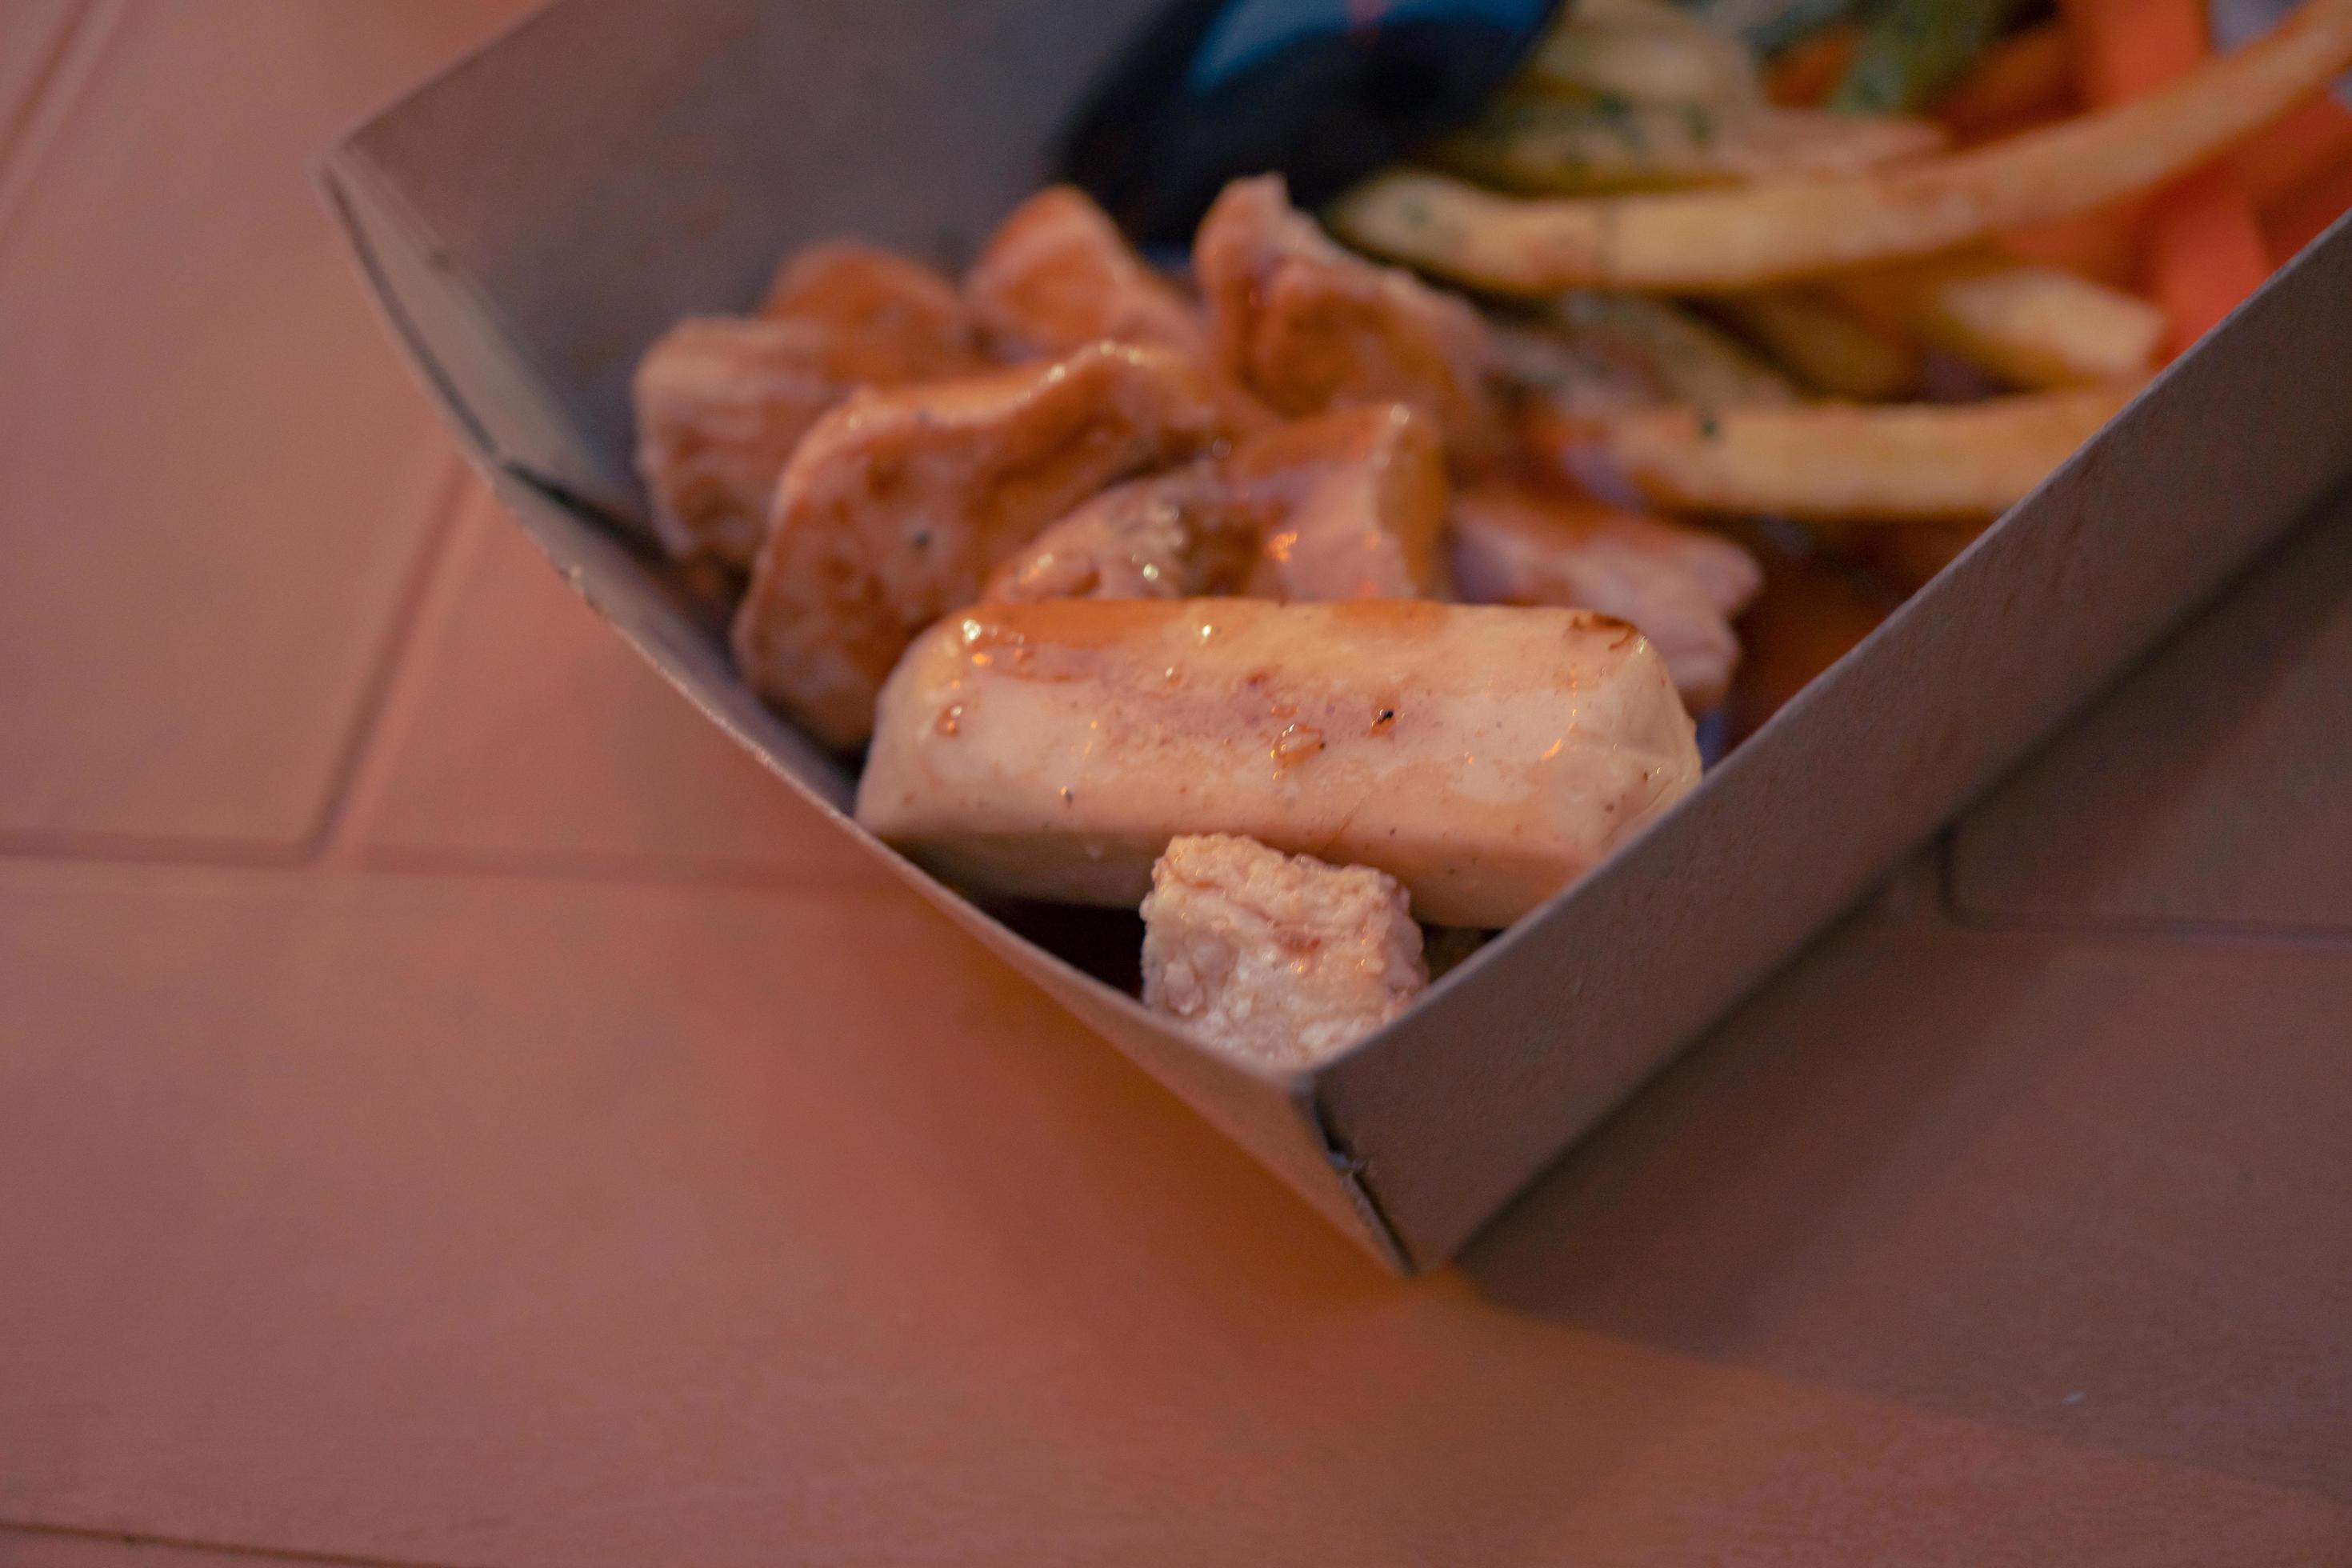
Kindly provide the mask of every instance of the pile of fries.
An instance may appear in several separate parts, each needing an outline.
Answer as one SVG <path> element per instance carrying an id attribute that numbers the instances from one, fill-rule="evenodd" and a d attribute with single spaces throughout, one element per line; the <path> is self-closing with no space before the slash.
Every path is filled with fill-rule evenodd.
<path id="1" fill-rule="evenodd" d="M 1480 294 L 1571 349 L 1528 409 L 1528 435 L 1603 494 L 1672 512 L 1794 520 L 1831 552 L 1879 568 L 1890 595 L 1915 588 L 2096 429 L 2163 360 L 2212 324 L 2352 196 L 2352 116 L 2326 93 L 2352 58 L 2352 0 L 2310 0 L 2284 26 L 2232 53 L 2208 54 L 2197 0 L 2065 0 L 2052 12 L 2002 0 L 1574 0 L 1529 64 L 1476 124 L 1352 191 L 1324 216 L 1349 243 Z M 1655 363 L 1647 402 L 1574 374 L 1578 353 L 1621 356 L 1633 336 Z"/>

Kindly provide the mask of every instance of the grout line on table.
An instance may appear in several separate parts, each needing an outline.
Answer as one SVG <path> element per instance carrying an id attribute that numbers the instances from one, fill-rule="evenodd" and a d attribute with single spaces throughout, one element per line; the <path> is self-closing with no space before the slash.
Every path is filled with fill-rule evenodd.
<path id="1" fill-rule="evenodd" d="M 2169 942 L 2185 946 L 2261 946 L 2310 949 L 2352 948 L 2352 928 L 2341 924 L 2213 919 L 2174 919 L 2075 918 L 1988 913 L 1954 901 L 1946 905 L 1952 927 L 1962 931 L 1989 935 L 2012 935 L 2061 939 L 2118 939 Z"/>
<path id="2" fill-rule="evenodd" d="M 900 892 L 900 887 L 877 867 L 845 878 L 834 868 L 800 870 L 608 852 L 577 853 L 525 849 L 493 849 L 380 843 L 368 846 L 344 868 L 362 874 L 407 877 L 445 875 L 545 880 L 850 893 Z"/>
<path id="3" fill-rule="evenodd" d="M 668 891 L 743 892 L 866 899 L 899 894 L 900 885 L 886 877 L 840 876 L 829 871 L 755 868 L 716 862 L 665 862 L 656 858 L 412 847 L 369 846 L 364 854 L 327 865 L 303 860 L 286 852 L 269 856 L 270 846 L 187 844 L 175 855 L 87 853 L 87 842 L 60 850 L 16 850 L 0 837 L 0 872 L 14 866 L 102 872 L 149 868 L 161 875 L 228 872 L 314 882 L 419 882 L 434 880 L 568 885 Z"/>
<path id="4" fill-rule="evenodd" d="M 868 900 L 898 895 L 903 889 L 888 878 L 666 860 L 658 857 L 373 844 L 328 865 L 303 859 L 284 846 L 229 841 L 131 839 L 93 835 L 0 835 L 0 870 L 11 863 L 110 870 L 142 866 L 163 873 L 227 871 L 323 881 L 351 880 L 540 883 L 669 891 L 696 889 Z M 2135 948 L 2197 949 L 2231 947 L 2323 952 L 2352 950 L 2352 930 L 2338 926 L 2245 921 L 2097 921 L 1988 916 L 1952 907 L 1945 920 L 1877 916 L 1865 905 L 1860 917 L 1890 935 L 1910 933 L 1966 941 L 2016 939 L 2056 944 L 2104 944 Z"/>
<path id="5" fill-rule="evenodd" d="M 4 238 L 37 171 L 90 79 L 128 0 L 89 0 L 74 10 L 69 20 L 58 29 L 51 47 L 28 80 L 22 107 L 7 124 L 0 126 L 0 240 Z"/>
<path id="6" fill-rule="evenodd" d="M 26 77 L 21 99 L 15 110 L 0 122 L 0 175 L 5 174 L 18 143 L 39 110 L 65 58 L 70 51 L 73 38 L 87 20 L 89 7 L 86 0 L 75 0 L 61 24 L 47 34 L 37 63 Z"/>
<path id="7" fill-rule="evenodd" d="M 425 537 L 406 571 L 392 616 L 353 710 L 315 819 L 302 841 L 300 855 L 315 864 L 348 858 L 355 848 L 355 836 L 380 790 L 388 762 L 413 709 L 442 627 L 452 615 L 484 530 L 477 501 L 483 492 L 469 465 L 452 453 L 448 471 L 436 491 Z"/>
<path id="8" fill-rule="evenodd" d="M 1959 818 L 1939 830 L 1935 847 L 1936 903 L 1944 921 L 1958 931 L 1980 934 L 2067 939 L 2110 937 L 2200 946 L 2273 946 L 2305 949 L 2352 946 L 2352 926 L 2320 922 L 2269 921 L 2208 918 L 2163 920 L 2007 914 L 1970 906 L 1960 887 L 1958 856 Z"/>
<path id="9" fill-rule="evenodd" d="M 269 875 L 308 875 L 328 879 L 472 880 L 811 894 L 863 898 L 898 891 L 898 884 L 882 877 L 845 879 L 836 873 L 599 852 L 478 848 L 414 845 L 359 844 L 326 861 L 308 857 L 296 846 L 260 841 L 16 830 L 0 832 L 0 867 L 16 863 L 118 868 L 135 866 L 191 871 L 239 870 Z M 2305 951 L 2352 950 L 2352 928 L 2310 923 L 2220 921 L 2102 921 L 1990 915 L 1948 900 L 1940 911 L 1880 911 L 1865 902 L 1860 913 L 1888 931 L 1950 931 L 1953 935 L 2183 948 L 2263 947 Z"/>
<path id="10" fill-rule="evenodd" d="M 266 839 L 79 829 L 0 828 L 0 858 L 79 861 L 109 864 L 181 864 L 203 867 L 246 867 L 258 868 L 295 868 L 304 864 L 308 855 L 302 844 Z"/>
<path id="11" fill-rule="evenodd" d="M 470 468 L 453 455 L 446 478 L 435 487 L 428 522 L 415 562 L 407 567 L 391 615 L 336 751 L 311 824 L 294 840 L 82 829 L 0 827 L 0 858 L 284 868 L 325 862 L 349 835 L 353 797 L 373 776 L 378 738 L 397 691 L 413 683 L 411 649 L 429 651 L 431 629 L 448 614 L 457 585 L 471 552 L 455 547 L 467 542 L 468 503 L 474 493 Z"/>
<path id="12" fill-rule="evenodd" d="M 139 1548 L 154 1547 L 176 1551 L 242 1557 L 257 1561 L 325 1565 L 329 1568 L 457 1568 L 455 1564 L 419 1559 L 405 1559 L 227 1543 L 145 1531 L 62 1525 L 24 1521 L 0 1520 L 0 1535 L 14 1533 Z"/>

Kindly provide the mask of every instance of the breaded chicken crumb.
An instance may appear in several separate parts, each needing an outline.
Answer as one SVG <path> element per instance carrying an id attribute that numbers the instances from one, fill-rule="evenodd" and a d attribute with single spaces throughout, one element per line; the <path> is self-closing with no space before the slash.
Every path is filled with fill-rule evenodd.
<path id="1" fill-rule="evenodd" d="M 1153 868 L 1153 890 L 1144 899 L 1143 994 L 1146 1005 L 1176 1018 L 1207 1042 L 1268 1067 L 1290 1069 L 1314 1065 L 1396 1016 L 1427 984 L 1421 929 L 1411 917 L 1408 895 L 1394 878 L 1368 867 L 1335 867 L 1307 857 L 1286 855 L 1246 837 L 1214 835 L 1177 837 Z"/>

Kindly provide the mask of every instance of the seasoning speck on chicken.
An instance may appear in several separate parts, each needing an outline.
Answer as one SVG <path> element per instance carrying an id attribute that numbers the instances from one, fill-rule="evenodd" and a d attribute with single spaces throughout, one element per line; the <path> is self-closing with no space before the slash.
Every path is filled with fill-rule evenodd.
<path id="1" fill-rule="evenodd" d="M 1143 995 L 1147 1006 L 1175 1018 L 1205 1042 L 1265 1068 L 1287 1070 L 1312 1067 L 1398 1016 L 1427 984 L 1421 929 L 1412 919 L 1406 892 L 1395 879 L 1377 870 L 1285 854 L 1243 836 L 1208 835 L 1176 837 L 1152 868 L 1152 891 L 1143 900 Z"/>
<path id="2" fill-rule="evenodd" d="M 1625 512 L 1583 498 L 1495 480 L 1457 491 L 1451 508 L 1452 563 L 1457 593 L 1468 602 L 1580 608 L 1615 616 L 1638 627 L 1661 654 L 1687 708 L 1704 713 L 1722 701 L 1739 660 L 1741 649 L 1730 622 L 1761 589 L 1761 570 L 1740 545 L 1715 532 Z"/>
<path id="3" fill-rule="evenodd" d="M 971 323 L 959 295 L 943 277 L 914 261 L 873 247 L 844 242 L 813 247 L 784 266 L 758 318 L 693 318 L 680 322 L 650 348 L 636 369 L 633 388 L 637 425 L 636 466 L 648 491 L 655 534 L 674 556 L 707 554 L 747 567 L 758 550 L 780 473 L 802 438 L 820 416 L 861 385 L 887 386 L 972 372 L 982 365 Z"/>
<path id="4" fill-rule="evenodd" d="M 1192 457 L 1224 437 L 1216 392 L 1199 365 L 1168 350 L 1100 342 L 1059 360 L 887 391 L 865 390 L 826 416 L 804 438 L 779 482 L 772 522 L 734 626 L 734 651 L 746 681 L 832 746 L 856 746 L 870 732 L 876 695 L 910 639 L 945 612 L 976 601 L 990 571 L 1055 520 L 1113 480 Z"/>
<path id="5" fill-rule="evenodd" d="M 1501 438 L 1492 384 L 1498 367 L 1496 352 L 1483 320 L 1465 300 L 1439 293 L 1403 270 L 1378 266 L 1341 248 L 1289 204 L 1281 177 L 1269 175 L 1229 184 L 1205 216 L 1195 241 L 1194 272 L 1208 304 L 1215 350 L 1223 364 L 1276 411 L 1293 417 L 1369 403 L 1402 402 L 1436 419 L 1454 457 L 1475 459 L 1491 451 Z"/>

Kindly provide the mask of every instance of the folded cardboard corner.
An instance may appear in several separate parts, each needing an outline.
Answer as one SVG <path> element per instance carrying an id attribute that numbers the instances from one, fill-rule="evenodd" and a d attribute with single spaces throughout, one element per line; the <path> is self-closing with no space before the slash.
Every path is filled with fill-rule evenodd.
<path id="1" fill-rule="evenodd" d="M 655 24 L 634 0 L 562 0 L 357 131 L 326 157 L 320 175 L 388 318 L 478 462 L 555 564 L 680 691 L 921 892 L 1212 1121 L 1389 1267 L 1409 1270 L 1440 1263 L 1525 1182 L 2288 528 L 2352 478 L 2352 236 L 2341 225 L 2155 384 L 2027 501 L 1731 756 L 1653 830 L 1443 980 L 1402 1019 L 1312 1074 L 1277 1078 L 1207 1051 L 1102 982 L 1011 930 L 862 832 L 844 815 L 852 783 L 839 765 L 736 682 L 722 641 L 680 601 L 645 547 L 630 453 L 627 375 L 643 346 L 682 314 L 741 310 L 793 246 L 846 232 L 955 262 L 1038 179 L 1050 133 L 1151 0 L 675 0 Z"/>

